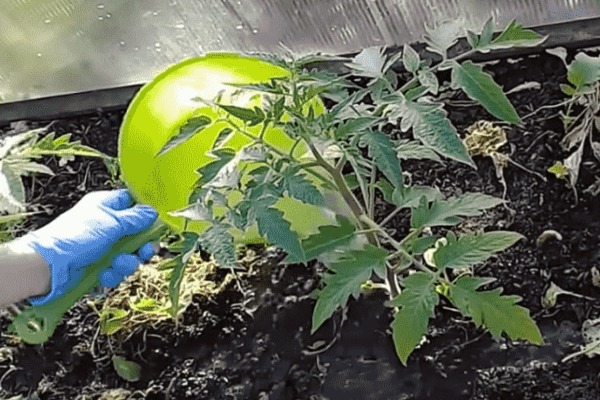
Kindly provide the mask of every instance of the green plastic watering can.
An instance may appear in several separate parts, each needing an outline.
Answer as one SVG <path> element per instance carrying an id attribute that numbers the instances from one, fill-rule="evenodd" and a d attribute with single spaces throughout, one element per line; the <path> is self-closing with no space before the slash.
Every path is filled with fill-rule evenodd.
<path id="1" fill-rule="evenodd" d="M 156 156 L 170 138 L 178 133 L 181 126 L 193 116 L 204 115 L 216 121 L 218 112 L 198 99 L 213 100 L 220 94 L 220 103 L 245 107 L 261 106 L 261 97 L 250 95 L 232 96 L 237 89 L 229 84 L 253 84 L 287 76 L 289 72 L 283 68 L 255 58 L 228 53 L 217 53 L 184 61 L 169 68 L 160 74 L 137 93 L 126 112 L 119 135 L 119 158 L 123 179 L 136 201 L 153 206 L 159 212 L 159 219 L 150 229 L 135 236 L 122 239 L 106 257 L 86 269 L 90 271 L 79 286 L 62 297 L 46 304 L 25 309 L 13 321 L 11 328 L 23 341 L 33 344 L 44 343 L 50 338 L 63 315 L 97 284 L 99 274 L 111 264 L 113 254 L 134 252 L 145 243 L 160 238 L 169 228 L 177 233 L 183 230 L 185 220 L 168 214 L 186 207 L 198 177 L 197 169 L 214 159 L 208 154 L 219 132 L 226 126 L 224 121 L 213 123 L 189 140 L 161 156 Z M 335 215 L 319 208 L 286 198 L 279 201 L 275 206 L 282 211 L 294 230 L 302 237 L 314 233 L 315 226 L 335 223 Z M 289 154 L 294 142 L 282 129 L 270 127 L 264 137 L 266 142 Z M 262 242 L 255 228 L 247 232 L 233 232 L 237 242 Z M 237 133 L 223 145 L 238 150 L 250 143 L 250 139 Z M 335 210 L 345 205 L 339 195 L 323 190 Z M 206 222 L 194 221 L 186 227 L 186 231 L 201 232 L 209 226 Z M 324 106 L 317 98 L 310 106 L 317 114 L 323 112 Z M 294 151 L 293 157 L 301 158 L 307 149 L 300 144 Z M 258 136 L 261 126 L 248 127 L 249 132 Z"/>
<path id="2" fill-rule="evenodd" d="M 182 217 L 172 217 L 169 213 L 186 207 L 194 185 L 199 177 L 197 169 L 215 159 L 208 154 L 220 131 L 229 126 L 225 121 L 214 122 L 188 141 L 160 156 L 155 157 L 168 140 L 179 132 L 179 128 L 195 115 L 207 116 L 213 121 L 224 115 L 198 99 L 213 101 L 219 95 L 221 104 L 250 108 L 262 105 L 262 97 L 256 93 L 235 94 L 237 88 L 227 84 L 253 84 L 287 76 L 289 72 L 283 68 L 255 58 L 226 53 L 215 53 L 203 57 L 190 59 L 174 66 L 159 75 L 137 94 L 126 113 L 119 138 L 119 157 L 123 179 L 134 196 L 139 202 L 151 205 L 157 209 L 161 219 L 175 231 L 183 229 L 185 221 Z M 286 198 L 276 206 L 283 211 L 292 224 L 292 228 L 301 234 L 308 234 L 311 226 L 306 220 L 322 218 L 321 210 Z M 289 154 L 295 142 L 280 128 L 271 127 L 265 132 L 264 141 Z M 251 143 L 251 139 L 238 132 L 222 146 L 238 150 Z M 263 241 L 254 229 L 247 232 L 233 232 L 237 239 L 246 243 Z M 186 230 L 199 233 L 208 227 L 208 223 L 195 221 L 188 224 Z M 309 150 L 303 144 L 295 148 L 293 156 L 299 159 Z M 310 104 L 318 115 L 324 108 L 322 102 L 318 99 Z M 246 128 L 248 132 L 256 136 L 260 135 L 261 125 Z M 298 207 L 302 208 L 303 215 L 298 215 Z M 242 121 L 236 121 L 239 125 L 243 125 Z"/>

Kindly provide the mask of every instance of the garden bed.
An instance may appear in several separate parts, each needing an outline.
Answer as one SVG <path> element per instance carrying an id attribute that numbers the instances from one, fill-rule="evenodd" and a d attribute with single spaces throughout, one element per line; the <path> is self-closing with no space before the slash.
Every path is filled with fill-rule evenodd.
<path id="1" fill-rule="evenodd" d="M 540 327 L 546 344 L 539 346 L 495 340 L 448 307 L 439 308 L 431 322 L 426 342 L 409 358 L 408 368 L 399 363 L 390 334 L 391 313 L 382 307 L 385 297 L 379 292 L 350 301 L 347 313 L 339 312 L 314 335 L 310 336 L 310 324 L 314 301 L 310 294 L 317 286 L 320 270 L 301 266 L 281 266 L 282 252 L 267 250 L 251 273 L 241 277 L 242 293 L 234 283 L 212 299 L 197 296 L 177 329 L 167 322 L 131 338 L 123 346 L 121 355 L 143 366 L 140 381 L 127 383 L 114 372 L 105 338 L 96 334 L 98 317 L 84 299 L 69 312 L 49 343 L 42 346 L 15 345 L 5 334 L 0 340 L 0 397 L 39 395 L 40 399 L 337 399 L 417 399 L 436 398 L 459 399 L 595 399 L 600 397 L 600 358 L 579 357 L 564 364 L 560 359 L 577 350 L 582 341 L 580 331 L 583 320 L 600 317 L 600 303 L 582 298 L 560 296 L 555 307 L 545 310 L 540 303 L 551 281 L 566 290 L 597 299 L 600 289 L 592 284 L 591 268 L 600 266 L 600 199 L 582 192 L 600 175 L 600 169 L 586 152 L 578 184 L 580 201 L 576 204 L 572 190 L 545 170 L 566 155 L 559 146 L 564 134 L 558 108 L 542 110 L 507 132 L 513 160 L 547 177 L 547 182 L 514 166 L 504 169 L 510 210 L 499 206 L 471 224 L 515 231 L 527 238 L 480 268 L 479 276 L 494 276 L 506 294 L 519 295 Z M 505 59 L 486 67 L 507 91 L 526 81 L 540 82 L 541 88 L 520 91 L 508 96 L 522 117 L 544 105 L 556 104 L 565 99 L 558 85 L 565 81 L 566 69 L 559 58 L 549 55 L 537 55 L 517 60 Z M 68 171 L 53 177 L 27 180 L 31 200 L 51 207 L 55 216 L 66 210 L 88 191 L 112 188 L 109 175 L 102 161 L 76 160 Z M 403 163 L 415 184 L 437 185 L 446 196 L 475 191 L 501 197 L 503 190 L 490 159 L 475 158 L 478 170 L 447 160 L 444 165 L 426 161 Z M 57 121 L 52 128 L 60 133 L 72 132 L 75 139 L 115 157 L 118 132 L 123 110 Z M 449 117 L 461 133 L 478 120 L 490 118 L 483 108 L 464 104 L 465 96 L 448 102 Z M 539 247 L 535 243 L 542 232 L 551 229 L 562 234 L 562 242 L 552 239 Z M 54 216 L 39 215 L 29 220 L 24 229 L 33 229 L 50 221 Z M 390 225 L 405 233 L 408 215 L 400 213 Z M 9 317 L 1 316 L 0 327 L 4 332 Z M 392 210 L 379 206 L 378 215 L 388 215 Z M 218 272 L 214 279 L 221 280 L 227 272 Z"/>

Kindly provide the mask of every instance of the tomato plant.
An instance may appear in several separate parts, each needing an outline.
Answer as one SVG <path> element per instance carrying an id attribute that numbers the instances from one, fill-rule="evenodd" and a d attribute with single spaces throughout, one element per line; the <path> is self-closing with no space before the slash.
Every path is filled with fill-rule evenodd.
<path id="1" fill-rule="evenodd" d="M 166 262 L 173 271 L 172 299 L 176 301 L 178 286 L 189 255 L 199 248 L 209 251 L 223 268 L 236 265 L 233 231 L 258 227 L 258 233 L 266 242 L 286 250 L 288 263 L 322 262 L 328 270 L 317 293 L 311 332 L 315 331 L 352 297 L 358 297 L 362 289 L 382 289 L 388 292 L 394 313 L 392 334 L 398 356 L 404 364 L 427 332 L 428 321 L 443 297 L 461 312 L 496 336 L 504 334 L 513 339 L 524 339 L 537 344 L 542 342 L 540 331 L 526 309 L 518 305 L 520 298 L 502 294 L 502 288 L 486 288 L 494 279 L 474 277 L 473 266 L 488 260 L 496 253 L 507 249 L 523 238 L 519 233 L 506 231 L 466 233 L 455 233 L 451 228 L 460 224 L 465 217 L 475 217 L 505 201 L 479 193 L 468 193 L 447 199 L 437 189 L 407 184 L 402 169 L 402 161 L 427 158 L 441 162 L 440 156 L 475 167 L 466 146 L 435 96 L 459 89 L 481 104 L 491 115 L 508 123 L 518 124 L 522 120 L 502 89 L 481 66 L 465 59 L 470 54 L 517 46 L 534 46 L 546 39 L 512 21 L 495 39 L 491 19 L 480 34 L 466 32 L 472 49 L 451 59 L 447 52 L 457 41 L 462 29 L 457 22 L 446 22 L 430 28 L 425 39 L 427 50 L 442 56 L 441 63 L 429 66 L 411 46 L 405 46 L 402 52 L 388 56 L 381 48 L 366 49 L 346 64 L 350 71 L 340 76 L 308 68 L 304 59 L 292 60 L 269 58 L 290 71 L 289 75 L 258 84 L 236 85 L 249 93 L 261 92 L 265 95 L 260 107 L 229 107 L 218 97 L 203 100 L 224 113 L 206 116 L 206 124 L 223 123 L 227 134 L 240 133 L 250 140 L 242 149 L 233 148 L 217 138 L 207 151 L 213 160 L 201 167 L 188 205 L 170 214 L 210 225 L 204 232 L 187 232 L 177 246 L 178 256 Z M 316 231 L 308 235 L 295 229 L 288 217 L 274 206 L 282 199 L 293 200 L 329 211 L 336 216 L 335 223 L 310 222 Z M 309 150 L 311 162 L 303 162 L 265 140 L 263 133 L 273 127 L 281 128 L 289 137 Z M 387 225 L 402 211 L 410 211 L 410 231 L 404 238 L 394 238 Z M 350 214 L 341 214 L 324 199 L 323 187 L 332 187 L 345 202 Z M 321 113 L 305 112 L 303 106 L 317 95 L 335 103 Z M 390 214 L 382 217 L 375 214 L 376 192 L 396 209 Z M 165 144 L 161 151 L 169 153 L 190 139 L 182 129 L 175 139 Z M 399 127 L 401 132 L 412 132 L 413 139 L 393 139 L 383 131 L 389 125 Z M 402 83 L 391 68 L 398 59 L 413 77 Z M 439 82 L 437 70 L 451 70 L 451 82 Z M 361 76 L 367 83 L 362 87 L 352 82 L 351 76 Z M 246 168 L 248 160 L 255 164 L 256 168 Z M 206 128 L 202 127 L 195 135 L 202 136 Z M 233 203 L 227 199 L 234 195 L 239 199 Z"/>

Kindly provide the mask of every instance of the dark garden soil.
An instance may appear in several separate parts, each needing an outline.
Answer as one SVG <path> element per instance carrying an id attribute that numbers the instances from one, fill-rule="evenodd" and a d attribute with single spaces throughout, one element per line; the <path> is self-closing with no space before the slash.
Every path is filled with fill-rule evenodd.
<path id="1" fill-rule="evenodd" d="M 600 300 L 600 288 L 592 285 L 591 267 L 600 267 L 600 200 L 582 192 L 600 173 L 590 154 L 586 154 L 579 183 L 579 202 L 576 206 L 572 190 L 544 171 L 565 155 L 558 144 L 564 135 L 557 109 L 544 109 L 509 132 L 513 160 L 548 177 L 547 182 L 511 165 L 505 171 L 510 211 L 500 206 L 469 225 L 494 229 L 509 229 L 525 235 L 526 239 L 478 269 L 478 276 L 494 276 L 507 294 L 518 294 L 541 328 L 546 342 L 541 347 L 495 340 L 443 303 L 431 323 L 426 342 L 410 357 L 408 367 L 403 367 L 396 357 L 390 333 L 391 314 L 381 294 L 363 295 L 359 301 L 351 300 L 345 313 L 339 312 L 314 337 L 309 334 L 313 301 L 310 294 L 317 286 L 319 269 L 296 266 L 281 266 L 281 252 L 267 251 L 255 273 L 243 279 L 245 296 L 232 285 L 211 301 L 196 297 L 178 329 L 166 324 L 127 341 L 119 354 L 142 365 L 142 378 L 136 384 L 123 381 L 114 371 L 106 350 L 94 356 L 89 351 L 90 342 L 101 348 L 105 338 L 95 338 L 97 315 L 82 301 L 70 311 L 50 342 L 42 346 L 15 345 L 4 335 L 0 342 L 0 397 L 36 394 L 42 399 L 249 399 L 600 399 L 600 358 L 580 357 L 563 364 L 560 360 L 580 347 L 582 321 L 600 316 L 600 302 L 565 296 L 559 297 L 556 307 L 546 310 L 539 303 L 551 281 L 564 289 Z M 541 89 L 521 91 L 509 96 L 522 117 L 540 106 L 559 103 L 563 98 L 558 88 L 567 73 L 559 58 L 551 56 L 533 56 L 523 60 L 505 60 L 487 67 L 507 90 L 527 81 L 541 82 Z M 503 187 L 497 179 L 490 159 L 476 159 L 478 171 L 455 163 L 404 162 L 405 170 L 412 174 L 412 182 L 437 185 L 447 196 L 473 190 L 501 197 Z M 29 198 L 51 207 L 55 215 L 69 208 L 88 191 L 111 187 L 106 169 L 100 161 L 85 160 L 72 163 L 73 172 L 36 180 Z M 57 121 L 53 128 L 58 132 L 71 132 L 85 143 L 114 156 L 122 111 Z M 482 108 L 449 103 L 450 117 L 462 132 L 475 121 L 490 118 Z M 563 241 L 551 240 L 537 248 L 536 239 L 547 228 L 561 233 Z M 407 230 L 407 215 L 398 215 L 392 225 L 399 236 Z M 27 230 L 45 224 L 54 217 L 42 215 L 30 220 Z M 123 388 L 122 397 L 101 397 L 102 393 L 115 388 Z M 4 332 L 9 318 L 1 316 L 0 327 Z M 385 215 L 393 210 L 380 206 L 378 213 Z"/>

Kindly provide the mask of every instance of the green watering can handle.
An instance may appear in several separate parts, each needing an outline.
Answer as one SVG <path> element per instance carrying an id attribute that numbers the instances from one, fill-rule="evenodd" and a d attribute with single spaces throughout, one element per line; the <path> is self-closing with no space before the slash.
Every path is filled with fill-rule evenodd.
<path id="1" fill-rule="evenodd" d="M 159 239 L 169 229 L 163 222 L 158 219 L 151 227 L 144 231 L 135 235 L 127 236 L 118 241 L 112 249 L 98 261 L 86 267 L 84 276 L 78 285 L 62 296 L 42 305 L 28 307 L 15 317 L 8 330 L 16 333 L 20 339 L 29 344 L 41 344 L 46 342 L 53 334 L 65 313 L 70 309 L 85 295 L 98 285 L 100 275 L 106 268 L 110 267 L 115 256 L 119 254 L 129 254 L 135 252 L 146 243 Z"/>

